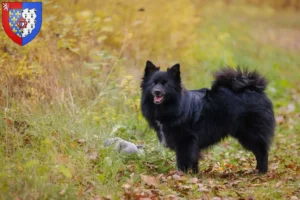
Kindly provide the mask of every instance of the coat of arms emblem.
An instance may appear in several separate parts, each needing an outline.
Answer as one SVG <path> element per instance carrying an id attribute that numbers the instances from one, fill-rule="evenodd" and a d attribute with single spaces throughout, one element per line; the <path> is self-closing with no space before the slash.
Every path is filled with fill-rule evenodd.
<path id="1" fill-rule="evenodd" d="M 22 46 L 26 45 L 28 43 L 34 39 L 39 32 L 42 24 L 42 2 L 2 2 L 2 24 L 5 31 L 8 36 L 16 43 Z"/>

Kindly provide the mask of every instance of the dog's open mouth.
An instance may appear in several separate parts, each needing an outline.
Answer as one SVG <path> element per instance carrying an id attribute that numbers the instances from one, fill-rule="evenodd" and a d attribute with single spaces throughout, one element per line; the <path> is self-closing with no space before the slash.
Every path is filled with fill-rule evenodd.
<path id="1" fill-rule="evenodd" d="M 164 96 L 154 96 L 154 103 L 157 104 L 161 104 L 164 100 Z"/>

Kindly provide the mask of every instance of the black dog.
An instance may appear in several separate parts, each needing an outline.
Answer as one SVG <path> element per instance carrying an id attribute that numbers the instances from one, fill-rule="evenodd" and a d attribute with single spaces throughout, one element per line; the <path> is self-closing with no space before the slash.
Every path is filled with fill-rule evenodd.
<path id="1" fill-rule="evenodd" d="M 186 171 L 191 168 L 195 173 L 198 172 L 198 163 L 200 151 L 218 142 L 229 135 L 235 138 L 247 149 L 253 152 L 257 161 L 256 169 L 261 173 L 266 173 L 268 169 L 268 153 L 271 142 L 274 135 L 275 122 L 272 103 L 268 98 L 264 92 L 267 84 L 266 80 L 256 72 L 250 72 L 239 68 L 236 70 L 229 68 L 224 68 L 215 73 L 215 78 L 211 89 L 204 88 L 199 90 L 186 90 L 181 83 L 180 70 L 180 65 L 177 64 L 163 72 L 151 62 L 147 61 L 143 79 L 141 83 L 142 95 L 141 106 L 143 115 L 149 123 L 149 126 L 155 130 L 160 141 L 163 145 L 175 151 L 177 160 L 177 166 L 179 170 Z"/>

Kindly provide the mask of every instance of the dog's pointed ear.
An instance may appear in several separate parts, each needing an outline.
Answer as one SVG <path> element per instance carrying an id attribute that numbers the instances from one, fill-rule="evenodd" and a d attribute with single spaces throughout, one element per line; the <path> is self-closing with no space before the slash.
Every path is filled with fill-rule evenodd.
<path id="1" fill-rule="evenodd" d="M 174 78 L 180 80 L 180 64 L 176 64 L 170 68 L 167 69 L 167 72 L 171 74 Z"/>
<path id="2" fill-rule="evenodd" d="M 145 71 L 144 76 L 145 77 L 146 77 L 157 71 L 159 71 L 160 68 L 155 66 L 152 62 L 148 60 L 146 63 Z"/>

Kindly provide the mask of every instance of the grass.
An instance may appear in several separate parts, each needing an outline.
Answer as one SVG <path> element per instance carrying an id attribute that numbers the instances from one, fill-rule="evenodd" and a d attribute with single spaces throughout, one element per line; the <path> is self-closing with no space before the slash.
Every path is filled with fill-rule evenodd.
<path id="1" fill-rule="evenodd" d="M 299 172 L 300 158 L 299 153 L 300 137 L 299 112 L 300 48 L 294 45 L 299 39 L 300 17 L 298 13 L 291 11 L 277 11 L 267 7 L 254 7 L 244 4 L 233 4 L 229 5 L 216 1 L 205 3 L 177 0 L 171 4 L 165 3 L 157 4 L 144 1 L 135 1 L 135 4 L 118 2 L 89 4 L 75 1 L 74 5 L 67 6 L 62 0 L 57 3 L 44 1 L 44 14 L 42 31 L 34 41 L 22 48 L 14 45 L 2 31 L 1 38 L 6 38 L 1 44 L 0 65 L 4 73 L 0 73 L 0 118 L 0 199 L 138 199 L 143 197 L 169 199 L 183 198 L 196 199 L 228 198 L 235 199 L 282 199 L 299 198 L 300 194 Z M 245 66 L 261 71 L 269 80 L 268 94 L 274 103 L 277 123 L 276 135 L 270 154 L 268 174 L 260 176 L 251 172 L 255 165 L 254 155 L 244 150 L 234 139 L 228 139 L 206 152 L 199 165 L 200 173 L 196 175 L 184 175 L 175 173 L 175 160 L 174 153 L 160 146 L 154 132 L 150 130 L 141 115 L 139 105 L 140 94 L 139 83 L 144 67 L 144 62 L 149 59 L 165 68 L 177 62 L 181 62 L 183 81 L 188 89 L 210 87 L 212 79 L 211 73 L 222 65 Z M 120 137 L 145 147 L 144 154 L 131 156 L 119 154 L 112 148 L 104 148 L 104 141 L 111 137 Z M 25 131 L 14 122 L 23 122 L 30 125 Z M 140 175 L 147 175 L 143 179 Z"/>

